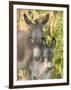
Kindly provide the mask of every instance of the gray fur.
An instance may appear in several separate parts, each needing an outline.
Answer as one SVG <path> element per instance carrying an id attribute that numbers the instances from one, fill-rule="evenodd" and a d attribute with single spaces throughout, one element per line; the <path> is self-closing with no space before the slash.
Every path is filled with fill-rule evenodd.
<path id="1" fill-rule="evenodd" d="M 27 70 L 29 77 L 29 79 L 42 79 L 51 78 L 51 69 L 49 68 L 52 68 L 52 64 L 53 60 L 52 62 L 53 54 L 53 48 L 55 47 L 54 43 L 55 41 L 53 40 L 50 47 L 46 47 L 46 41 L 44 36 L 43 27 L 47 22 L 48 20 L 48 15 L 46 15 L 43 21 L 39 23 L 39 21 L 35 23 L 32 23 L 28 17 L 24 14 L 24 19 L 27 24 L 28 25 L 29 25 L 32 30 L 30 33 L 28 32 L 18 30 L 17 39 L 17 57 L 18 63 L 17 67 L 19 71 L 19 69 L 24 69 L 24 67 L 26 71 Z"/>

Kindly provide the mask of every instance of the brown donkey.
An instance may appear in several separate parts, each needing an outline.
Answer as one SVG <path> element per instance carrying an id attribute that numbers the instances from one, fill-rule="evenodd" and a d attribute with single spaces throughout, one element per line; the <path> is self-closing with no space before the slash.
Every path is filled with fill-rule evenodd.
<path id="1" fill-rule="evenodd" d="M 50 55 L 52 60 L 52 53 L 49 52 L 51 52 L 53 48 L 51 48 L 53 47 L 53 43 L 55 42 L 53 38 L 52 42 L 51 47 L 48 48 L 47 49 L 46 45 L 47 47 L 46 42 L 44 35 L 43 29 L 44 25 L 48 22 L 49 16 L 50 15 L 46 15 L 43 20 L 44 21 L 38 22 L 40 21 L 36 21 L 36 23 L 32 23 L 30 19 L 24 14 L 24 19 L 27 24 L 31 28 L 31 32 L 27 32 L 19 30 L 18 29 L 17 36 L 17 60 L 18 64 L 17 66 L 18 70 L 21 69 L 25 69 L 28 73 L 28 78 L 26 79 L 39 79 L 39 78 L 43 79 L 45 76 L 45 74 L 41 74 L 44 72 L 41 73 L 41 72 L 43 68 L 45 69 L 43 66 L 44 63 L 44 67 L 46 63 L 47 65 L 45 58 L 48 59 Z M 40 72 L 40 73 L 38 76 L 37 73 Z M 52 65 L 51 59 L 50 62 Z M 48 69 L 44 70 L 44 71 L 48 71 L 46 70 Z M 37 69 L 40 68 L 40 70 Z"/>

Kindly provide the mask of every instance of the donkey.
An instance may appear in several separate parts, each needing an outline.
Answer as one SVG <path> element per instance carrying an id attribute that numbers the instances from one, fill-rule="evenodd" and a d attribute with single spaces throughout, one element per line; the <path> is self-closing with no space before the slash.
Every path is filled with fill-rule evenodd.
<path id="1" fill-rule="evenodd" d="M 18 62 L 17 66 L 18 70 L 21 69 L 26 68 L 24 69 L 28 70 L 29 77 L 27 78 L 30 79 L 31 79 L 30 75 L 31 77 L 31 71 L 32 71 L 31 67 L 33 60 L 34 59 L 39 62 L 40 61 L 41 63 L 44 58 L 44 49 L 46 44 L 43 30 L 44 25 L 46 25 L 46 23 L 47 23 L 49 19 L 49 15 L 46 15 L 42 21 L 40 23 L 37 19 L 35 22 L 36 23 L 32 23 L 30 19 L 28 18 L 26 14 L 22 15 L 24 16 L 24 19 L 27 25 L 31 28 L 31 32 L 26 32 L 23 30 L 24 31 L 18 30 L 17 35 L 17 62 Z"/>
<path id="2" fill-rule="evenodd" d="M 53 59 L 52 61 L 53 57 L 53 50 L 56 44 L 56 40 L 53 36 L 52 41 L 50 46 L 45 45 L 47 46 L 44 48 L 44 52 L 43 57 L 44 55 L 44 61 L 43 62 L 39 61 L 37 61 L 33 59 L 32 66 L 31 64 L 32 68 L 32 80 L 35 79 L 35 80 L 38 79 L 50 79 L 51 77 L 52 70 L 53 68 Z"/>

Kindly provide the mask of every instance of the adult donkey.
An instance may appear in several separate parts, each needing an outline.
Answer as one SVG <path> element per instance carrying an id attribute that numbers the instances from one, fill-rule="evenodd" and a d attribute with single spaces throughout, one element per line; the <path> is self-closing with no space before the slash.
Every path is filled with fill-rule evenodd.
<path id="1" fill-rule="evenodd" d="M 27 32 L 19 30 L 18 29 L 17 44 L 17 57 L 18 63 L 17 67 L 19 71 L 19 69 L 23 69 L 27 70 L 28 74 L 28 78 L 26 79 L 38 79 L 37 76 L 34 75 L 33 72 L 37 73 L 38 70 L 36 70 L 36 67 L 41 66 L 38 68 L 42 68 L 44 67 L 40 64 L 45 63 L 45 59 L 44 61 L 46 54 L 46 49 L 45 51 L 46 45 L 46 43 L 43 30 L 43 27 L 48 21 L 49 16 L 47 14 L 44 18 L 43 21 L 39 22 L 39 21 L 34 22 L 36 23 L 32 23 L 30 19 L 24 14 L 24 19 L 27 24 L 32 29 L 31 32 Z M 32 62 L 34 61 L 33 60 L 37 62 L 37 64 Z M 34 67 L 35 65 L 35 69 Z"/>

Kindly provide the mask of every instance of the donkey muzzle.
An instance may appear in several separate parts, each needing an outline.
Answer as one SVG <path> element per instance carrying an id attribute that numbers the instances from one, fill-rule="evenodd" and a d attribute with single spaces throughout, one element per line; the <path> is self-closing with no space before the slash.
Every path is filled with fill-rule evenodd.
<path id="1" fill-rule="evenodd" d="M 39 61 L 41 57 L 41 52 L 39 48 L 37 47 L 35 47 L 33 51 L 33 58 L 37 61 Z"/>

